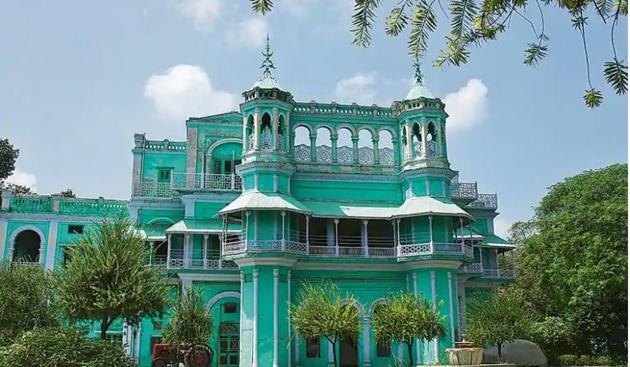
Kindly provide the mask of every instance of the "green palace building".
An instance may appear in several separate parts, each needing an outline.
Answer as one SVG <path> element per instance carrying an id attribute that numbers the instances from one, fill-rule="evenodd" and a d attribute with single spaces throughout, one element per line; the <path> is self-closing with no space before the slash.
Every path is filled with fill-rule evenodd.
<path id="1" fill-rule="evenodd" d="M 262 76 L 244 94 L 239 110 L 211 116 L 190 118 L 186 122 L 186 141 L 148 140 L 143 133 L 134 135 L 131 200 L 73 199 L 51 196 L 20 196 L 3 191 L 0 215 L 0 258 L 22 263 L 37 262 L 50 269 L 62 266 L 67 259 L 64 251 L 85 228 L 105 217 L 127 212 L 146 236 L 152 255 L 149 262 L 166 272 L 175 290 L 199 289 L 213 316 L 214 328 L 209 344 L 214 352 L 213 366 L 271 367 L 282 366 L 330 366 L 335 352 L 326 339 L 304 340 L 290 327 L 288 305 L 305 282 L 333 281 L 342 291 L 350 292 L 357 298 L 362 327 L 358 340 L 344 340 L 336 351 L 343 366 L 388 366 L 392 357 L 409 358 L 401 345 L 378 345 L 371 329 L 371 314 L 387 295 L 404 290 L 418 294 L 430 301 L 444 315 L 448 332 L 443 339 L 416 343 L 413 352 L 421 365 L 445 363 L 445 350 L 465 332 L 467 300 L 485 295 L 515 277 L 512 269 L 498 267 L 498 256 L 514 247 L 494 234 L 493 221 L 497 214 L 497 195 L 477 193 L 477 183 L 462 183 L 448 161 L 445 105 L 424 87 L 418 71 L 415 85 L 404 98 L 387 107 L 294 101 L 292 94 L 281 87 L 272 73 L 271 51 L 266 50 Z M 145 320 L 136 326 L 120 322 L 112 327 L 110 337 L 121 342 L 143 367 L 151 366 L 151 346 L 159 340 L 169 313 L 160 320 Z"/>

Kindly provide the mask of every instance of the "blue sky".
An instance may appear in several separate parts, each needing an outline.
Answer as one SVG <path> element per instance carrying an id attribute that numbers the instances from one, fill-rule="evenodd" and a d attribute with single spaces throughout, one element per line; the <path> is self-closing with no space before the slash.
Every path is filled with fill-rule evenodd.
<path id="1" fill-rule="evenodd" d="M 279 82 L 300 101 L 377 103 L 384 106 L 406 95 L 412 74 L 404 37 L 392 38 L 383 33 L 384 14 L 380 13 L 371 47 L 365 49 L 350 45 L 351 0 L 277 0 L 273 12 L 265 18 L 253 14 L 246 0 L 227 0 L 48 1 L 4 2 L 0 18 L 0 136 L 7 136 L 21 152 L 14 181 L 32 185 L 43 195 L 70 187 L 80 196 L 130 197 L 131 151 L 134 132 L 146 132 L 149 139 L 185 139 L 185 116 L 220 113 L 239 103 L 241 93 L 259 77 L 260 52 L 266 33 L 270 33 Z M 522 65 L 523 47 L 533 39 L 529 26 L 515 18 L 510 32 L 482 49 L 474 49 L 470 63 L 460 68 L 424 68 L 426 84 L 434 95 L 445 99 L 451 117 L 447 122 L 448 147 L 452 168 L 460 171 L 461 181 L 477 181 L 481 192 L 498 192 L 500 211 L 496 229 L 503 233 L 511 222 L 528 218 L 550 184 L 581 171 L 627 160 L 627 98 L 615 96 L 602 79 L 601 65 L 610 58 L 609 30 L 593 18 L 588 32 L 594 85 L 604 90 L 605 102 L 598 110 L 585 109 L 581 97 L 586 85 L 581 41 L 565 13 L 547 8 L 546 15 L 550 46 L 550 56 L 535 69 Z M 627 60 L 627 24 L 624 18 L 617 32 L 619 54 Z M 429 58 L 435 57 L 443 42 L 444 28 L 440 28 L 431 43 Z M 395 2 L 385 0 L 386 8 Z"/>

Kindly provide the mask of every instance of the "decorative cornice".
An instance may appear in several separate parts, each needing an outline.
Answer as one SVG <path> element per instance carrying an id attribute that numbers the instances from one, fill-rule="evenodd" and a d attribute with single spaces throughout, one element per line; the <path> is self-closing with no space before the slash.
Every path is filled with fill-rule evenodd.
<path id="1" fill-rule="evenodd" d="M 293 175 L 293 180 L 323 181 L 338 182 L 359 182 L 390 183 L 400 183 L 401 181 L 397 175 L 367 174 L 330 173 L 311 172 L 300 172 Z"/>

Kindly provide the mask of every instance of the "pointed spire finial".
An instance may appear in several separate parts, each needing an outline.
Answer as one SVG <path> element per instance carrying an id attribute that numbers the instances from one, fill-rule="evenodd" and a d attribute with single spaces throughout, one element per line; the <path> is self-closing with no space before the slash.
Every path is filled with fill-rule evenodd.
<path id="1" fill-rule="evenodd" d="M 421 64 L 418 57 L 416 57 L 415 62 L 414 60 L 413 66 L 415 69 L 415 76 L 414 74 L 416 84 L 421 85 L 423 85 L 423 75 L 421 69 Z"/>
<path id="2" fill-rule="evenodd" d="M 263 69 L 263 77 L 268 77 L 272 75 L 271 70 L 276 68 L 275 67 L 271 59 L 272 55 L 273 57 L 273 52 L 271 51 L 269 39 L 269 35 L 267 33 L 266 41 L 266 45 L 265 50 L 262 54 L 264 58 L 260 68 Z"/>

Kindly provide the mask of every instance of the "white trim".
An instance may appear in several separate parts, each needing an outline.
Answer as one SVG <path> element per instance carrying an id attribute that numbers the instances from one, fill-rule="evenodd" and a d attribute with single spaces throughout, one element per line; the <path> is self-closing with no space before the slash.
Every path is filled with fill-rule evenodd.
<path id="1" fill-rule="evenodd" d="M 279 344 L 278 321 L 279 317 L 278 312 L 279 312 L 278 305 L 278 293 L 279 273 L 279 269 L 273 269 L 273 324 L 273 358 L 272 367 L 278 367 L 278 348 Z"/>
<path id="2" fill-rule="evenodd" d="M 224 298 L 237 298 L 241 301 L 241 293 L 234 291 L 225 291 L 218 293 L 211 298 L 207 303 L 206 306 L 209 311 L 213 306 L 216 303 L 220 300 Z"/>
<path id="3" fill-rule="evenodd" d="M 42 255 L 43 246 L 47 245 L 47 238 L 41 230 L 41 229 L 33 225 L 23 225 L 13 230 L 9 239 L 9 250 L 8 257 L 9 261 L 13 261 L 13 253 L 15 242 L 15 240 L 20 233 L 27 230 L 30 230 L 36 233 L 40 237 L 39 260 L 39 264 L 45 264 L 45 261 Z"/>
<path id="4" fill-rule="evenodd" d="M 0 220 L 0 261 L 3 260 L 6 246 L 6 237 L 7 233 L 8 221 L 4 220 Z"/>
<path id="5" fill-rule="evenodd" d="M 58 221 L 51 221 L 49 227 L 47 244 L 46 251 L 45 268 L 49 270 L 53 270 L 55 262 L 56 254 L 56 246 L 58 230 Z M 40 247 L 40 258 L 41 256 L 41 245 Z"/>
<path id="6" fill-rule="evenodd" d="M 253 273 L 253 284 L 254 290 L 253 311 L 254 315 L 253 322 L 253 341 L 252 345 L 253 349 L 252 358 L 252 367 L 258 367 L 258 296 L 259 270 L 254 268 Z"/>

